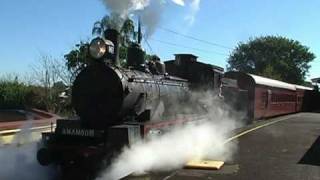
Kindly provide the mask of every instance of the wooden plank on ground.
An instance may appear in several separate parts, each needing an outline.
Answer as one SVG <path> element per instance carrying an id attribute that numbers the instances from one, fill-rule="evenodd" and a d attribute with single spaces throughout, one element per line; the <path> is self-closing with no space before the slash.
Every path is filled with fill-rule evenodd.
<path id="1" fill-rule="evenodd" d="M 224 162 L 222 161 L 205 160 L 204 160 L 192 160 L 194 161 L 189 161 L 185 166 L 185 168 L 194 169 L 208 169 L 217 170 L 221 168 L 224 164 Z"/>

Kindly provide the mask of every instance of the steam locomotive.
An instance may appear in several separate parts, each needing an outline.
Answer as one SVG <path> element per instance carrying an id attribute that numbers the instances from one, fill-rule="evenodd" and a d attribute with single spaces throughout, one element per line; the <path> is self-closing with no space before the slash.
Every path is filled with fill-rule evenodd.
<path id="1" fill-rule="evenodd" d="M 77 75 L 72 88 L 72 104 L 79 118 L 74 120 L 68 119 L 63 119 L 57 120 L 56 128 L 54 132 L 42 133 L 42 140 L 37 155 L 38 162 L 42 165 L 46 166 L 51 164 L 58 165 L 63 172 L 65 179 L 71 179 L 68 175 L 77 169 L 82 168 L 91 175 L 101 167 L 107 164 L 109 159 L 124 146 L 136 142 L 142 138 L 159 134 L 173 126 L 195 120 L 193 113 L 173 112 L 174 106 L 177 106 L 188 103 L 190 95 L 190 89 L 196 89 L 200 87 L 196 85 L 191 86 L 189 82 L 195 82 L 190 74 L 180 75 L 179 77 L 170 75 L 166 73 L 164 64 L 157 59 L 147 64 L 145 61 L 145 54 L 140 46 L 140 42 L 134 43 L 128 48 L 127 57 L 127 67 L 123 68 L 119 66 L 119 34 L 117 30 L 111 29 L 104 30 L 103 36 L 99 36 L 92 40 L 89 46 L 89 51 L 92 61 Z M 185 68 L 186 64 L 177 66 L 173 64 L 167 66 L 176 69 L 174 72 L 189 72 L 180 68 Z M 212 66 L 200 64 L 201 69 L 207 68 L 206 72 L 211 74 L 214 73 Z M 184 57 L 189 57 L 189 55 L 176 55 L 181 59 L 180 64 L 184 63 Z M 202 81 L 207 81 L 206 76 L 202 74 L 203 77 L 197 77 Z M 207 85 L 207 89 L 214 86 L 212 83 Z M 82 175 L 77 179 L 86 177 Z M 221 68 L 218 74 L 221 75 Z M 183 114 L 183 116 L 178 116 L 178 114 Z"/>

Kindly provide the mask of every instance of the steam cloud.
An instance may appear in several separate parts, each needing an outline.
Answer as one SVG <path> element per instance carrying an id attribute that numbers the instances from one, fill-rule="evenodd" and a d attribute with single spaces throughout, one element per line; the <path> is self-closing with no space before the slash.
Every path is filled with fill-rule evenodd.
<path id="1" fill-rule="evenodd" d="M 0 173 L 0 179 L 7 180 L 22 180 L 20 179 L 29 180 L 45 180 L 43 179 L 49 180 L 50 178 L 54 179 L 53 172 L 48 169 L 44 167 L 40 166 L 36 159 L 37 144 L 32 136 L 31 131 L 28 129 L 32 127 L 32 121 L 26 121 L 26 124 L 22 127 L 22 131 L 20 133 L 16 134 L 11 144 L 6 145 L 0 142 L 0 160 L 1 164 Z"/>
<path id="2" fill-rule="evenodd" d="M 157 26 L 160 22 L 162 13 L 164 12 L 165 6 L 169 2 L 166 0 L 101 0 L 105 5 L 107 9 L 111 11 L 111 13 L 117 14 L 123 19 L 133 15 L 138 15 L 141 19 L 142 22 L 145 27 L 146 35 L 148 37 L 154 33 Z M 195 17 L 200 8 L 200 0 L 170 0 L 175 4 L 181 6 L 187 6 L 189 10 L 186 16 L 185 15 L 185 20 L 188 21 L 189 25 L 193 24 L 195 20 Z"/>
<path id="3" fill-rule="evenodd" d="M 37 161 L 35 156 L 37 151 L 36 143 L 28 143 L 30 144 L 20 145 L 16 144 L 8 145 L 0 145 L 0 160 L 1 164 L 0 173 L 0 179 L 7 180 L 5 179 L 12 180 L 46 180 L 51 179 L 48 177 L 54 178 L 48 174 L 50 174 L 49 170 L 44 167 L 40 166 Z"/>
<path id="4" fill-rule="evenodd" d="M 185 4 L 184 0 L 171 0 L 178 5 L 182 6 L 186 5 Z"/>
<path id="5" fill-rule="evenodd" d="M 221 160 L 226 161 L 231 160 L 236 148 L 236 142 L 225 144 L 226 139 L 230 136 L 231 130 L 232 130 L 242 125 L 240 121 L 230 116 L 239 117 L 239 114 L 235 115 L 221 109 L 221 104 L 217 102 L 215 98 L 210 93 L 198 94 L 192 95 L 197 98 L 201 96 L 200 101 L 206 105 L 210 110 L 201 120 L 196 123 L 190 124 L 173 130 L 161 136 L 149 139 L 149 140 L 138 142 L 129 147 L 125 147 L 120 155 L 114 159 L 112 164 L 97 180 L 118 179 L 132 173 L 138 174 L 150 171 L 164 171 L 171 170 L 183 167 L 189 160 L 200 159 L 204 158 L 206 159 Z"/>
<path id="6" fill-rule="evenodd" d="M 185 17 L 185 20 L 187 20 L 189 24 L 190 25 L 191 25 L 195 22 L 195 18 L 197 13 L 200 9 L 200 0 L 193 0 L 190 4 L 190 6 L 189 4 L 191 11 L 190 9 L 190 13 Z"/>

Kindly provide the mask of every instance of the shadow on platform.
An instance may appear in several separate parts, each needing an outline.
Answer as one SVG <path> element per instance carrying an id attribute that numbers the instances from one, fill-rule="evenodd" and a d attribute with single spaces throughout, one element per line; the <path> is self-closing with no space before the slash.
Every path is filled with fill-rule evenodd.
<path id="1" fill-rule="evenodd" d="M 300 161 L 297 163 L 302 164 L 306 164 L 311 165 L 320 166 L 320 135 L 316 140 L 304 155 Z"/>

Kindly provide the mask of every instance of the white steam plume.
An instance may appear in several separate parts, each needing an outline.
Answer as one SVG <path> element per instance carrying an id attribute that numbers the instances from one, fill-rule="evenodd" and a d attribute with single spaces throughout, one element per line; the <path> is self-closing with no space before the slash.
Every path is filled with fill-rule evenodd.
<path id="1" fill-rule="evenodd" d="M 161 16 L 163 13 L 168 1 L 166 0 L 100 0 L 105 4 L 106 8 L 110 11 L 111 14 L 116 14 L 123 19 L 130 17 L 133 15 L 138 15 L 141 19 L 142 23 L 146 30 L 146 37 L 150 36 L 154 33 L 157 26 L 161 20 Z M 184 6 L 187 4 L 189 9 L 188 13 L 185 18 L 190 25 L 195 21 L 196 14 L 200 8 L 200 0 L 192 0 L 188 1 L 182 0 L 170 0 L 175 4 L 180 6 Z"/>
<path id="2" fill-rule="evenodd" d="M 153 33 L 156 27 L 160 21 L 160 17 L 162 13 L 163 8 L 163 4 L 162 1 L 158 0 L 152 0 L 154 1 L 148 0 L 102 0 L 108 10 L 113 14 L 119 15 L 119 16 L 122 20 L 121 25 L 118 27 L 121 27 L 124 21 L 127 17 L 131 17 L 132 15 L 136 15 L 140 17 L 142 23 L 145 27 L 146 31 L 146 35 L 147 37 Z"/>
<path id="3" fill-rule="evenodd" d="M 184 0 L 173 0 L 171 1 L 177 4 L 177 5 L 184 6 L 185 4 Z"/>
<path id="4" fill-rule="evenodd" d="M 137 14 L 139 15 L 143 25 L 145 28 L 145 34 L 147 38 L 149 37 L 155 32 L 156 28 L 160 22 L 161 20 L 161 16 L 164 10 L 164 4 L 161 3 L 161 1 L 153 0 L 147 8 L 142 11 L 141 11 Z"/>
<path id="5" fill-rule="evenodd" d="M 192 1 L 189 5 L 190 10 L 189 14 L 185 17 L 185 20 L 189 22 L 188 23 L 189 25 L 193 25 L 194 21 L 195 23 L 195 18 L 197 13 L 200 9 L 200 0 L 192 0 Z"/>
<path id="6" fill-rule="evenodd" d="M 206 159 L 221 160 L 225 161 L 233 159 L 231 158 L 236 149 L 236 142 L 225 144 L 227 138 L 231 136 L 231 131 L 241 125 L 239 120 L 231 118 L 229 113 L 221 109 L 221 104 L 216 101 L 211 95 L 205 94 L 207 95 L 202 94 L 201 102 L 206 104 L 210 108 L 210 112 L 204 117 L 203 121 L 196 121 L 199 123 L 190 124 L 183 127 L 173 129 L 173 130 L 159 137 L 151 138 L 150 140 L 139 142 L 123 149 L 122 153 L 115 159 L 112 164 L 97 180 L 107 180 L 118 179 L 132 173 L 138 174 L 150 171 L 164 171 L 171 170 L 183 167 L 189 160 L 200 159 L 204 158 Z M 196 97 L 201 97 L 199 93 Z"/>
<path id="7" fill-rule="evenodd" d="M 27 114 L 28 121 L 21 127 L 22 131 L 16 134 L 11 144 L 4 144 L 0 141 L 0 164 L 1 162 L 0 171 L 0 179 L 7 180 L 22 180 L 20 179 L 27 180 L 47 180 L 54 179 L 54 172 L 49 169 L 42 166 L 38 163 L 36 158 L 37 148 L 37 142 L 35 142 L 31 132 L 29 129 L 32 127 L 32 120 L 31 122 L 32 117 Z"/>
<path id="8" fill-rule="evenodd" d="M 135 11 L 140 10 L 142 10 L 148 6 L 150 2 L 150 0 L 102 0 L 105 4 L 107 8 L 108 9 L 112 12 L 116 13 L 122 16 L 122 18 L 126 18 L 127 16 Z"/>
<path id="9" fill-rule="evenodd" d="M 26 144 L 20 145 L 19 144 L 3 145 L 0 144 L 0 160 L 1 164 L 0 173 L 0 179 L 3 180 L 47 180 L 54 179 L 54 172 L 47 168 L 42 166 L 36 161 L 37 144 L 34 142 Z"/>

